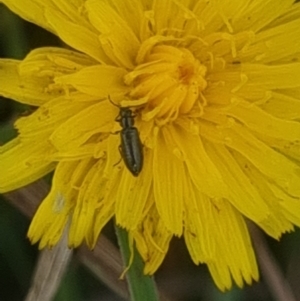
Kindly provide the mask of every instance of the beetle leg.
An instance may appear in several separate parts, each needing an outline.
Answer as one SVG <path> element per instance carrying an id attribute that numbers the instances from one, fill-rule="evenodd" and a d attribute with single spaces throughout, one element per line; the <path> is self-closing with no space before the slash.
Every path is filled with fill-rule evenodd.
<path id="1" fill-rule="evenodd" d="M 115 135 L 120 133 L 122 131 L 120 130 L 119 130 L 115 132 L 110 132 L 110 134 Z"/>

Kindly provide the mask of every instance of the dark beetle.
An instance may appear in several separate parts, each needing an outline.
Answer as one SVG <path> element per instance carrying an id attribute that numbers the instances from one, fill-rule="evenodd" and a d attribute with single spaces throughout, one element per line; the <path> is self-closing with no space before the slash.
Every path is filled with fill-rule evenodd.
<path id="1" fill-rule="evenodd" d="M 142 169 L 143 165 L 143 146 L 140 139 L 138 130 L 134 125 L 134 116 L 132 111 L 127 107 L 121 107 L 115 104 L 109 99 L 112 104 L 119 107 L 120 111 L 119 115 L 116 119 L 120 124 L 122 128 L 120 132 L 121 144 L 119 148 L 122 157 L 125 164 L 128 169 L 134 176 L 138 176 Z"/>

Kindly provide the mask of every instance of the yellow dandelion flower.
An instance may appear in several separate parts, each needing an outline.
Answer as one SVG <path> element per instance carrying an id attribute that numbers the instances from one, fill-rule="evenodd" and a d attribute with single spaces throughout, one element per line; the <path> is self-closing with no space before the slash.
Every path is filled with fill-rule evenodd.
<path id="1" fill-rule="evenodd" d="M 54 33 L 75 50 L 47 47 L 34 50 L 22 61 L 0 60 L 0 94 L 36 107 L 36 111 L 29 116 L 20 118 L 15 125 L 19 133 L 18 137 L 0 148 L 0 191 L 5 192 L 28 184 L 55 169 L 51 191 L 39 208 L 31 224 L 28 234 L 33 243 L 40 241 L 40 247 L 53 246 L 58 242 L 66 224 L 70 222 L 69 245 L 74 248 L 84 241 L 92 248 L 104 225 L 114 216 L 118 225 L 128 230 L 145 262 L 145 273 L 153 274 L 163 261 L 173 236 L 183 236 L 192 259 L 196 264 L 206 263 L 218 287 L 223 290 L 231 287 L 233 280 L 240 286 L 258 278 L 257 266 L 245 220 L 249 218 L 275 239 L 300 224 L 300 30 L 300 4 L 292 0 L 162 0 L 56 0 L 1 0 L 5 5 L 25 19 L 35 23 Z M 123 116 L 124 128 L 130 128 L 133 120 L 143 147 L 138 149 L 139 144 L 129 135 L 124 138 L 133 151 L 142 151 L 144 161 L 141 172 L 135 177 L 120 159 L 120 125 L 116 119 L 120 112 L 118 106 L 130 110 L 131 117 Z M 128 159 L 134 159 L 131 151 Z"/>

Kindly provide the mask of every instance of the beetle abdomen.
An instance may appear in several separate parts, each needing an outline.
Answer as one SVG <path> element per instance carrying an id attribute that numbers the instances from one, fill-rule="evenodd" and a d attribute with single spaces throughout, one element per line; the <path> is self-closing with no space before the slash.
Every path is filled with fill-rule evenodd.
<path id="1" fill-rule="evenodd" d="M 122 130 L 120 134 L 121 136 L 121 154 L 126 166 L 134 176 L 138 176 L 138 175 L 142 169 L 143 165 L 143 149 L 142 144 L 140 140 L 138 130 L 134 127 L 129 127 L 131 128 L 126 128 Z"/>

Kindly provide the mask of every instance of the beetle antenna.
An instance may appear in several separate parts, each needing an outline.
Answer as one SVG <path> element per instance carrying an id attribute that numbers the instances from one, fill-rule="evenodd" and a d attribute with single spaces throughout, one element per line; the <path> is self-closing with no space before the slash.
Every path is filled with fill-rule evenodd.
<path id="1" fill-rule="evenodd" d="M 108 95 L 108 99 L 111 104 L 119 108 L 120 108 L 120 105 L 119 105 L 112 101 L 111 97 L 109 96 L 111 95 Z"/>

